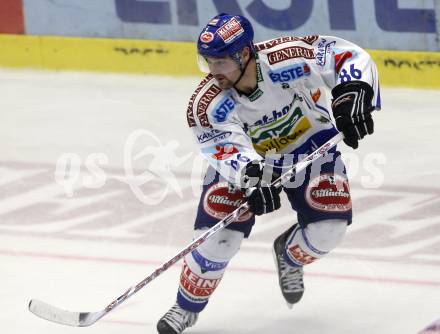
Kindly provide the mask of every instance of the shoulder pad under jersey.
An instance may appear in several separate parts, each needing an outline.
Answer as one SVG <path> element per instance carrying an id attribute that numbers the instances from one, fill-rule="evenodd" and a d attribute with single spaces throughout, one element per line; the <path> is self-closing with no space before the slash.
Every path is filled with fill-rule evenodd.
<path id="1" fill-rule="evenodd" d="M 225 121 L 228 115 L 228 112 L 234 110 L 235 102 L 227 99 L 230 98 L 231 94 L 223 90 L 218 86 L 216 81 L 210 73 L 200 83 L 191 97 L 187 109 L 187 122 L 189 127 L 194 127 L 213 128 L 213 123 L 221 122 Z"/>

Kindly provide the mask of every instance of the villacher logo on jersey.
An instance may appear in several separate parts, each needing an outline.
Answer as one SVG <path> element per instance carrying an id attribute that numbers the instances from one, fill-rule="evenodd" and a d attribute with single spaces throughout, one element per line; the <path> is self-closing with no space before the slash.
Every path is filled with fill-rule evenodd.
<path id="1" fill-rule="evenodd" d="M 232 193 L 229 191 L 228 182 L 221 182 L 217 184 L 210 187 L 207 191 L 204 197 L 203 203 L 203 207 L 206 213 L 213 217 L 217 219 L 222 219 L 239 207 L 245 200 L 244 196 L 241 191 L 238 190 Z M 236 220 L 238 222 L 242 222 L 247 220 L 252 217 L 252 213 L 248 211 Z"/>
<path id="2" fill-rule="evenodd" d="M 349 187 L 347 179 L 340 175 L 336 174 L 322 174 L 310 181 L 306 191 L 306 201 L 311 207 L 320 211 L 335 212 L 344 212 L 350 210 L 352 206 Z"/>

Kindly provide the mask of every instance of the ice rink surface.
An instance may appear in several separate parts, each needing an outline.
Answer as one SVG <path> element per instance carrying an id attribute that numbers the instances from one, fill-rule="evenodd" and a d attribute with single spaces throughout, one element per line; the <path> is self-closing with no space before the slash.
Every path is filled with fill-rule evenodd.
<path id="1" fill-rule="evenodd" d="M 63 327 L 37 318 L 27 310 L 28 299 L 37 298 L 69 310 L 82 311 L 98 311 L 131 286 L 140 281 L 189 242 L 198 201 L 198 156 L 186 123 L 186 105 L 199 79 L 75 73 L 62 73 L 0 70 L 0 278 L 0 332 L 5 334 L 106 333 L 154 333 L 157 320 L 174 303 L 181 263 L 174 266 L 113 312 L 91 327 L 83 328 Z M 340 145 L 348 166 L 353 198 L 354 220 L 343 244 L 326 258 L 305 267 L 306 291 L 303 300 L 291 310 L 286 307 L 279 290 L 271 253 L 271 245 L 274 238 L 295 222 L 295 216 L 286 200 L 281 210 L 258 220 L 249 240 L 245 241 L 239 254 L 232 260 L 223 280 L 197 324 L 185 333 L 374 334 L 415 334 L 440 317 L 440 106 L 440 91 L 383 88 L 382 92 L 383 110 L 375 113 L 375 134 L 364 140 L 356 152 Z M 157 147 L 167 154 L 158 159 Z"/>

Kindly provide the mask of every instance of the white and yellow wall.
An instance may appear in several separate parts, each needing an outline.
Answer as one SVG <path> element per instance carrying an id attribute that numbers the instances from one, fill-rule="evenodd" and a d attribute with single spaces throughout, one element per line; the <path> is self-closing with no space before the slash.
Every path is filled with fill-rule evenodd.
<path id="1" fill-rule="evenodd" d="M 0 5 L 0 66 L 60 70 L 75 70 L 169 75 L 174 76 L 200 75 L 196 65 L 196 50 L 194 41 L 202 25 L 218 12 L 238 12 L 250 18 L 255 28 L 257 41 L 285 35 L 302 35 L 317 34 L 336 35 L 350 40 L 366 48 L 377 62 L 382 85 L 426 88 L 440 88 L 440 0 L 406 0 L 406 8 L 400 8 L 397 0 L 340 1 L 336 0 L 309 0 L 305 2 L 291 1 L 289 7 L 278 5 L 269 7 L 259 0 L 174 0 L 162 1 L 118 0 L 76 1 L 62 0 L 1 0 Z"/>

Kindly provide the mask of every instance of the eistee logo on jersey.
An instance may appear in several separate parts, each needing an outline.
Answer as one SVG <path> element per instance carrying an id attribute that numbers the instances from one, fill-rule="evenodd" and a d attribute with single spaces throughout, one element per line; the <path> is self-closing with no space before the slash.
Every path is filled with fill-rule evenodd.
<path id="1" fill-rule="evenodd" d="M 235 102 L 232 96 L 228 95 L 219 102 L 214 108 L 214 110 L 212 114 L 216 121 L 220 123 L 225 121 L 230 113 L 234 110 L 235 106 Z"/>
<path id="2" fill-rule="evenodd" d="M 337 174 L 324 174 L 316 177 L 310 181 L 305 193 L 306 200 L 309 205 L 316 210 L 328 212 L 344 212 L 350 210 L 352 207 L 350 192 L 348 182 L 346 178 Z"/>
<path id="3" fill-rule="evenodd" d="M 244 33 L 244 29 L 242 27 L 240 23 L 236 18 L 232 18 L 218 29 L 217 32 L 222 39 L 225 43 L 229 43 L 237 37 Z"/>
<path id="4" fill-rule="evenodd" d="M 282 83 L 296 80 L 301 78 L 305 76 L 310 76 L 311 72 L 309 65 L 304 62 L 302 63 L 291 66 L 284 67 L 277 70 L 271 71 L 268 72 L 270 79 L 275 83 L 279 82 Z"/>
<path id="5" fill-rule="evenodd" d="M 293 47 L 288 47 L 268 53 L 267 55 L 269 62 L 271 65 L 294 58 L 298 58 L 313 59 L 315 58 L 315 54 L 313 49 L 297 46 L 291 46 Z"/>

